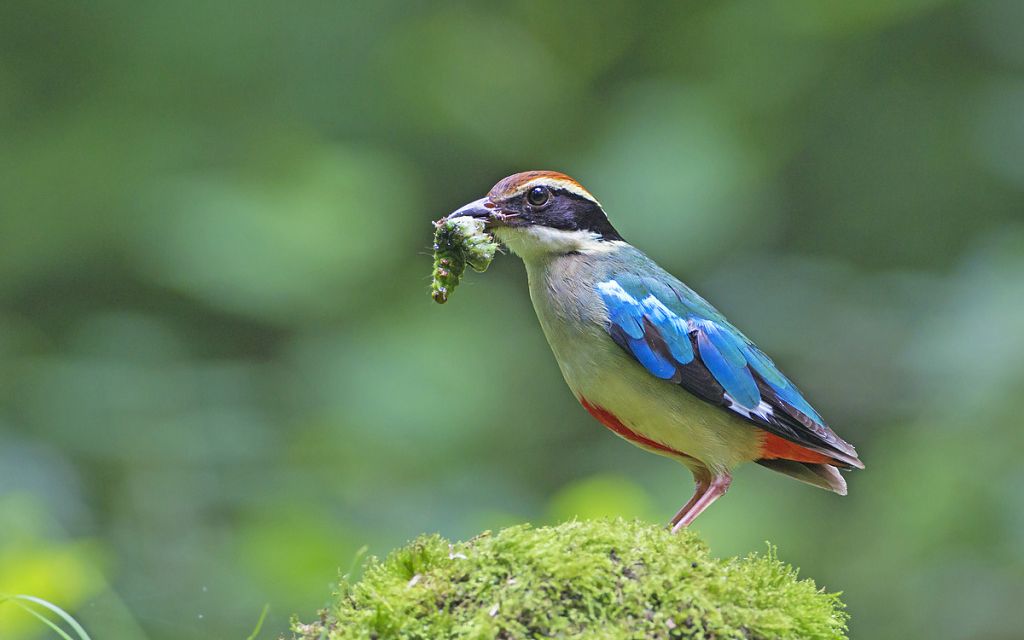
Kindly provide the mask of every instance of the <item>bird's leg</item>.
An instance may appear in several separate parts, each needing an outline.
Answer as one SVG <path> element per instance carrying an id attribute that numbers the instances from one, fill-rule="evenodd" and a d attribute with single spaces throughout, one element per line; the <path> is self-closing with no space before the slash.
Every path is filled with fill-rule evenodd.
<path id="1" fill-rule="evenodd" d="M 672 531 L 674 534 L 681 529 L 688 526 L 708 507 L 721 496 L 725 494 L 731 483 L 731 477 L 727 472 L 712 476 L 707 488 L 685 513 L 678 517 L 678 521 L 673 524 Z"/>
<path id="2" fill-rule="evenodd" d="M 674 528 L 675 526 L 697 502 L 710 487 L 710 476 L 707 474 L 699 474 L 694 473 L 695 486 L 694 493 L 687 503 L 679 509 L 670 521 L 669 528 Z"/>

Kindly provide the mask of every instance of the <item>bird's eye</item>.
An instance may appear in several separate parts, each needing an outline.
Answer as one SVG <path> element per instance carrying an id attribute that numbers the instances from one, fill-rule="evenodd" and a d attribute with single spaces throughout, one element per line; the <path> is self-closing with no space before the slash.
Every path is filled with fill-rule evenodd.
<path id="1" fill-rule="evenodd" d="M 550 199 L 550 191 L 547 187 L 537 186 L 529 190 L 527 194 L 527 201 L 532 205 L 536 207 L 543 206 Z"/>

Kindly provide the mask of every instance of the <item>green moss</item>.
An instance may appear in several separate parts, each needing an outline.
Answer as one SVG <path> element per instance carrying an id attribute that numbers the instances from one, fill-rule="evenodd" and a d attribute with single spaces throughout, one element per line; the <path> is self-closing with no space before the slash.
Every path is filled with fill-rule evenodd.
<path id="1" fill-rule="evenodd" d="M 431 640 L 447 638 L 506 639 L 551 637 L 599 639 L 648 638 L 798 638 L 802 639 L 845 638 L 847 616 L 837 595 L 824 593 L 810 580 L 798 580 L 795 570 L 775 559 L 774 553 L 724 561 L 710 557 L 704 544 L 690 531 L 674 536 L 662 528 L 636 522 L 603 520 L 565 523 L 556 527 L 532 528 L 524 525 L 484 534 L 466 542 L 451 543 L 438 536 L 425 536 L 392 553 L 384 560 L 371 559 L 361 580 L 354 583 L 343 581 L 334 603 L 316 623 L 294 625 L 295 638 L 306 640 L 362 638 L 401 638 Z"/>
<path id="2" fill-rule="evenodd" d="M 435 221 L 433 276 L 431 291 L 433 299 L 439 303 L 444 303 L 458 285 L 467 265 L 479 272 L 484 272 L 494 258 L 498 245 L 491 236 L 484 231 L 484 221 L 469 217 L 449 218 Z"/>

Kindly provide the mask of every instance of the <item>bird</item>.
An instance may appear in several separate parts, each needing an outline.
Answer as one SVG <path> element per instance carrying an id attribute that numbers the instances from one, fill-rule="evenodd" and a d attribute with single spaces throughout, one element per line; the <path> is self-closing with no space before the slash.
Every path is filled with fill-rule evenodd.
<path id="1" fill-rule="evenodd" d="M 711 304 L 624 239 L 613 226 L 599 201 L 575 179 L 557 171 L 527 171 L 502 178 L 485 196 L 454 211 L 447 218 L 466 216 L 485 220 L 485 229 L 525 263 L 532 305 L 566 383 L 584 409 L 611 431 L 640 448 L 681 462 L 694 475 L 694 494 L 668 522 L 673 533 L 685 528 L 730 488 L 733 468 L 751 461 L 819 488 L 846 496 L 848 484 L 838 471 L 865 468 L 854 447 L 838 436 L 774 362 Z"/>

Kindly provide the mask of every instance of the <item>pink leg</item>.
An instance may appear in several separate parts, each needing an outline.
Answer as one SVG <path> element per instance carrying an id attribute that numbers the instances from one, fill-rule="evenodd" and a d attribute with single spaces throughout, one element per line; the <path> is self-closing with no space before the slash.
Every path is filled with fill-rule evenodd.
<path id="1" fill-rule="evenodd" d="M 673 525 L 672 532 L 675 533 L 681 529 L 688 526 L 707 508 L 716 500 L 721 496 L 725 494 L 731 483 L 731 477 L 728 473 L 712 476 L 709 487 L 704 492 L 686 511 Z"/>
<path id="2" fill-rule="evenodd" d="M 673 517 L 670 521 L 669 526 L 672 529 L 687 513 L 691 509 L 710 487 L 710 474 L 706 473 L 694 473 L 695 487 L 693 495 L 689 500 Z"/>

